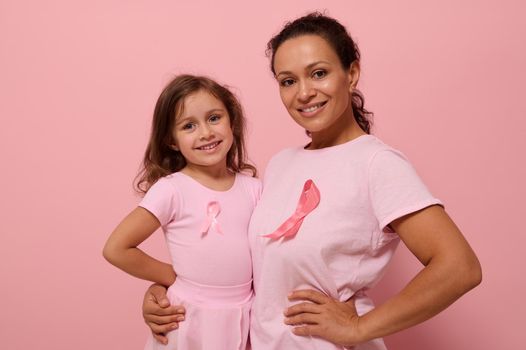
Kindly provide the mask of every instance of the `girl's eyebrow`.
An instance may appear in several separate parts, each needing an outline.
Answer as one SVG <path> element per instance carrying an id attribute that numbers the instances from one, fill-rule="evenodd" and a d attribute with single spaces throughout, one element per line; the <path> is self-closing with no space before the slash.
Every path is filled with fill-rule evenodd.
<path id="1" fill-rule="evenodd" d="M 305 70 L 309 70 L 313 68 L 315 66 L 322 63 L 329 64 L 331 63 L 321 60 L 309 64 L 303 69 Z M 281 75 L 292 75 L 293 73 L 289 71 L 280 71 L 277 75 L 276 73 L 276 78 L 277 78 Z"/>
<path id="2" fill-rule="evenodd" d="M 179 125 L 188 121 L 188 120 L 195 119 L 197 119 L 193 116 L 187 116 L 185 117 L 180 119 L 176 121 L 175 125 Z M 205 111 L 205 115 L 210 115 L 211 113 L 218 112 L 227 112 L 222 108 L 214 108 L 210 110 L 209 109 L 206 113 Z"/>

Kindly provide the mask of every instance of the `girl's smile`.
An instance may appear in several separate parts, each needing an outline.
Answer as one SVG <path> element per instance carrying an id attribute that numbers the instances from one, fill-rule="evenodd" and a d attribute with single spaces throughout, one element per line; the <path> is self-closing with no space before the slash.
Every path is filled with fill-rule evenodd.
<path id="1" fill-rule="evenodd" d="M 176 121 L 172 135 L 175 141 L 173 145 L 174 149 L 181 152 L 187 163 L 187 167 L 194 168 L 211 167 L 215 170 L 226 169 L 226 158 L 233 142 L 233 137 L 229 115 L 226 108 L 222 102 L 207 91 L 199 90 L 185 98 L 180 115 L 176 115 Z"/>
<path id="2" fill-rule="evenodd" d="M 195 149 L 205 151 L 208 153 L 211 153 L 217 150 L 217 146 L 223 141 L 215 141 L 195 148 Z"/>

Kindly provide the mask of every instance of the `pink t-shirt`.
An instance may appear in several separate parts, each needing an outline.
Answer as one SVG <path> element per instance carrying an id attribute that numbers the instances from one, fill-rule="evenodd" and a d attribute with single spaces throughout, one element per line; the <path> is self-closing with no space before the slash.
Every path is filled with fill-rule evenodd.
<path id="1" fill-rule="evenodd" d="M 252 279 L 252 267 L 247 232 L 250 218 L 261 192 L 261 181 L 243 174 L 237 174 L 233 185 L 228 191 L 214 191 L 202 185 L 192 178 L 180 172 L 177 172 L 158 180 L 149 190 L 139 205 L 154 214 L 161 223 L 175 272 L 181 277 L 199 284 L 219 286 L 230 286 L 243 284 Z M 219 202 L 220 212 L 217 217 L 217 224 L 222 234 L 212 225 L 206 234 L 201 234 L 201 229 L 207 220 L 207 205 L 214 201 Z"/>
<path id="2" fill-rule="evenodd" d="M 315 289 L 344 302 L 355 294 L 358 313 L 362 314 L 372 309 L 374 305 L 364 293 L 380 279 L 397 246 L 400 238 L 387 227 L 393 220 L 410 213 L 440 202 L 431 195 L 413 168 L 402 154 L 386 145 L 372 135 L 365 135 L 344 144 L 317 150 L 307 150 L 300 148 L 286 149 L 275 156 L 268 165 L 264 180 L 264 191 L 250 222 L 249 235 L 253 261 L 255 297 L 251 317 L 251 341 L 253 350 L 286 349 L 343 349 L 323 339 L 296 336 L 291 332 L 291 328 L 283 323 L 283 310 L 290 306 L 286 295 L 295 289 Z M 320 203 L 304 220 L 297 234 L 291 239 L 273 240 L 260 236 L 271 233 L 295 211 L 304 184 L 307 179 L 312 179 L 320 192 Z M 356 349 L 386 349 L 381 338 L 356 347 Z"/>

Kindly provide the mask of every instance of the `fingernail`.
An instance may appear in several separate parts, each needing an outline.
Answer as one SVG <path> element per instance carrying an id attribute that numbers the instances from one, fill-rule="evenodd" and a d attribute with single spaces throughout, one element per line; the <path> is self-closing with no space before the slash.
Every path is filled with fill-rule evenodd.
<path id="1" fill-rule="evenodd" d="M 177 319 L 177 321 L 183 321 L 184 320 L 184 316 L 178 316 Z"/>
<path id="2" fill-rule="evenodd" d="M 178 328 L 178 324 L 175 324 L 171 326 L 171 329 L 177 329 Z"/>

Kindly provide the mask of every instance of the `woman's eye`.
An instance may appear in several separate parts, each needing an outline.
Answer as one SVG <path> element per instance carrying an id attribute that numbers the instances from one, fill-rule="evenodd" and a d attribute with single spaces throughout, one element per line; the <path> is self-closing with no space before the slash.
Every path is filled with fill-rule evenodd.
<path id="1" fill-rule="evenodd" d="M 209 118 L 209 121 L 213 123 L 217 123 L 220 120 L 221 116 L 214 114 L 215 115 L 211 115 Z"/>
<path id="2" fill-rule="evenodd" d="M 290 79 L 284 79 L 280 81 L 280 85 L 284 87 L 286 87 L 291 86 L 294 82 L 294 80 L 289 78 Z"/>
<path id="3" fill-rule="evenodd" d="M 326 71 L 322 70 L 318 70 L 313 72 L 312 76 L 317 79 L 320 79 L 326 76 Z"/>

